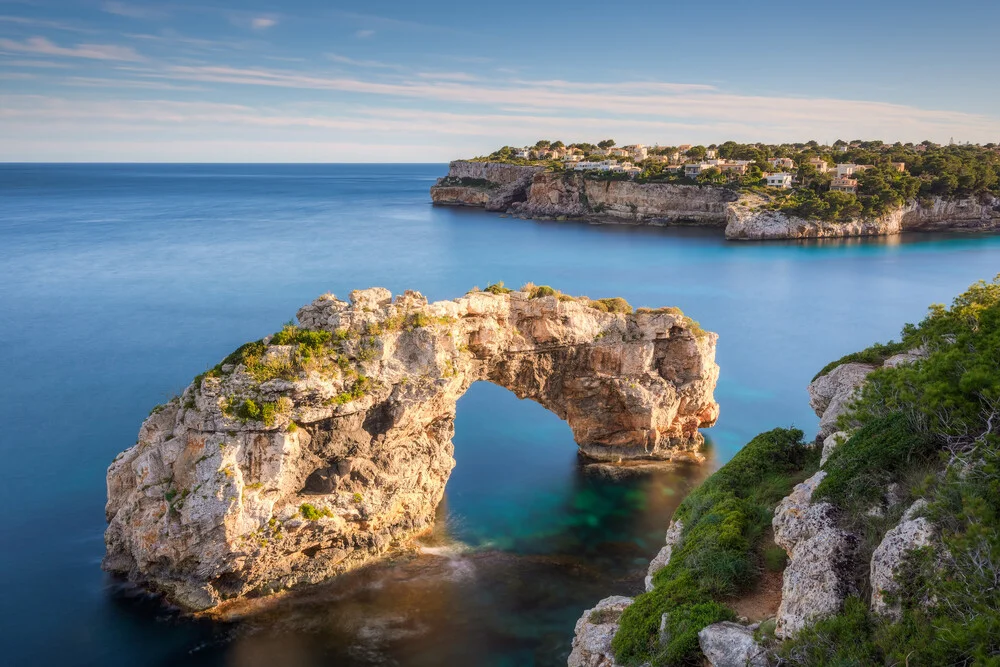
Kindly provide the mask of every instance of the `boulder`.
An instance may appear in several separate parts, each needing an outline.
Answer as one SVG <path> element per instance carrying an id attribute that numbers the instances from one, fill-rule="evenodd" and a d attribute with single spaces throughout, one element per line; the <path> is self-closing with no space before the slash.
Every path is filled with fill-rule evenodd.
<path id="1" fill-rule="evenodd" d="M 838 365 L 828 373 L 817 378 L 808 386 L 811 406 L 820 419 L 818 439 L 823 440 L 836 431 L 838 417 L 847 411 L 859 388 L 867 377 L 876 367 L 872 365 L 852 362 Z"/>
<path id="2" fill-rule="evenodd" d="M 577 622 L 570 655 L 567 663 L 568 667 L 617 667 L 611 648 L 611 642 L 618 629 L 618 622 L 623 611 L 633 602 L 632 598 L 621 596 L 613 596 L 601 600 L 594 608 L 586 610 Z"/>
<path id="3" fill-rule="evenodd" d="M 906 513 L 899 524 L 887 532 L 878 547 L 874 550 L 870 564 L 871 606 L 873 612 L 898 621 L 902 615 L 899 604 L 890 604 L 886 599 L 899 590 L 899 584 L 896 579 L 900 567 L 907 555 L 917 549 L 931 545 L 935 532 L 933 524 L 926 518 L 913 518 L 916 513 L 926 506 L 926 501 L 918 500 Z"/>
<path id="4" fill-rule="evenodd" d="M 710 667 L 767 667 L 769 663 L 764 649 L 754 638 L 754 633 L 751 628 L 732 622 L 720 622 L 705 627 L 698 634 L 699 645 Z"/>
<path id="5" fill-rule="evenodd" d="M 782 597 L 778 610 L 775 634 L 780 638 L 790 637 L 812 622 L 838 613 L 847 597 L 856 592 L 852 576 L 858 543 L 857 537 L 838 528 L 835 520 L 836 510 L 830 503 L 812 503 L 812 494 L 827 473 L 821 471 L 794 488 L 791 494 L 778 504 L 772 523 L 776 544 L 785 549 L 789 559 L 783 574 Z"/>

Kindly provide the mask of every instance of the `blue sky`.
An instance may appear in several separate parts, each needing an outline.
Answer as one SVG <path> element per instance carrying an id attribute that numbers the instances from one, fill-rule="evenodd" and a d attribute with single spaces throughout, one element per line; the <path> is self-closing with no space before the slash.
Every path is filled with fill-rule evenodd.
<path id="1" fill-rule="evenodd" d="M 1000 3 L 991 0 L 827 2 L 594 2 L 326 2 L 307 0 L 186 3 L 130 0 L 0 0 L 0 161 L 442 161 L 545 138 L 570 142 L 614 137 L 620 143 L 661 144 L 871 138 L 888 140 L 1000 142 L 1000 44 L 994 29 L 1000 22 Z"/>

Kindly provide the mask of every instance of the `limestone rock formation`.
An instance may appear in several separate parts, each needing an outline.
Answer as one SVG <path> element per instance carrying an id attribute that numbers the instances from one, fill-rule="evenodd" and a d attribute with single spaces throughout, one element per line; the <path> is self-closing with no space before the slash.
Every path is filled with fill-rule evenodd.
<path id="1" fill-rule="evenodd" d="M 824 439 L 837 430 L 837 420 L 849 407 L 858 389 L 863 383 L 865 379 L 876 367 L 870 364 L 858 363 L 845 363 L 837 366 L 828 373 L 817 378 L 808 386 L 810 405 L 821 419 L 817 439 Z"/>
<path id="2" fill-rule="evenodd" d="M 874 550 L 870 564 L 871 600 L 871 607 L 874 612 L 897 620 L 902 616 L 899 604 L 890 604 L 886 598 L 900 589 L 896 578 L 899 568 L 906 556 L 914 550 L 931 545 L 935 533 L 933 524 L 926 518 L 914 518 L 915 514 L 926 505 L 926 501 L 919 500 L 907 512 L 899 524 L 887 532 L 878 547 Z"/>
<path id="3" fill-rule="evenodd" d="M 857 537 L 838 528 L 835 519 L 835 508 L 827 502 L 812 503 L 812 494 L 827 473 L 820 471 L 793 489 L 792 493 L 780 502 L 776 508 L 772 522 L 775 543 L 785 549 L 789 559 L 783 575 L 782 597 L 777 616 L 776 636 L 787 639 L 812 622 L 839 612 L 847 596 L 855 592 L 852 571 L 858 543 Z"/>
<path id="4" fill-rule="evenodd" d="M 837 447 L 847 441 L 850 436 L 850 432 L 844 431 L 837 431 L 824 438 L 823 443 L 820 465 L 824 465 Z"/>
<path id="5" fill-rule="evenodd" d="M 632 598 L 621 596 L 613 596 L 601 600 L 594 608 L 586 610 L 577 622 L 570 655 L 567 663 L 568 667 L 617 667 L 611 647 L 611 642 L 619 626 L 619 620 L 624 610 L 633 602 Z"/>
<path id="6" fill-rule="evenodd" d="M 699 428 L 712 425 L 719 411 L 712 394 L 719 374 L 714 358 L 717 335 L 699 330 L 675 308 L 629 314 L 608 312 L 600 303 L 553 296 L 530 298 L 529 294 L 473 292 L 457 300 L 432 303 L 410 290 L 394 299 L 387 289 L 353 291 L 349 303 L 326 294 L 298 311 L 299 325 L 243 347 L 185 389 L 181 396 L 154 410 L 140 429 L 137 444 L 120 454 L 109 468 L 105 568 L 158 591 L 186 609 L 208 610 L 227 600 L 259 596 L 331 577 L 400 547 L 429 526 L 454 463 L 451 444 L 457 400 L 474 381 L 488 380 L 547 407 L 569 423 L 582 453 L 594 459 L 702 459 Z"/>
<path id="7" fill-rule="evenodd" d="M 817 441 L 824 442 L 823 462 L 825 462 L 835 445 L 832 440 L 829 452 L 826 445 L 827 441 L 837 430 L 838 418 L 848 410 L 858 391 L 869 374 L 880 366 L 865 363 L 850 362 L 840 364 L 811 382 L 807 389 L 810 399 L 810 405 L 820 419 Z M 882 363 L 880 367 L 891 368 L 915 362 L 927 356 L 928 352 L 922 347 L 917 347 L 905 352 L 891 356 Z"/>
<path id="8" fill-rule="evenodd" d="M 768 667 L 769 662 L 764 649 L 754 638 L 753 628 L 726 621 L 707 626 L 698 633 L 699 645 L 710 667 Z"/>
<path id="9" fill-rule="evenodd" d="M 653 225 L 692 224 L 721 226 L 725 223 L 727 206 L 737 199 L 737 195 L 728 189 L 704 186 L 657 183 L 638 183 L 628 180 L 600 180 L 586 177 L 581 173 L 539 172 L 534 175 L 525 202 L 512 206 L 511 214 L 534 218 L 566 216 L 606 222 Z"/>
<path id="10" fill-rule="evenodd" d="M 769 210 L 766 199 L 752 194 L 745 194 L 727 209 L 726 238 L 733 240 L 752 240 L 853 237 L 862 236 L 889 236 L 908 231 L 940 231 L 957 229 L 976 230 L 988 230 L 1000 228 L 1000 199 L 989 197 L 982 199 L 946 199 L 935 198 L 925 201 L 913 201 L 880 217 L 870 218 L 857 218 L 844 221 L 829 221 L 799 218 L 781 211 Z"/>
<path id="11" fill-rule="evenodd" d="M 653 582 L 653 577 L 657 572 L 668 564 L 672 555 L 672 551 L 680 542 L 683 531 L 683 522 L 679 520 L 672 520 L 669 525 L 665 538 L 666 543 L 650 563 L 648 567 L 647 574 L 644 581 L 646 592 L 652 591 L 654 587 Z"/>
<path id="12" fill-rule="evenodd" d="M 498 163 L 459 160 L 450 163 L 448 175 L 438 180 L 431 189 L 432 200 L 434 204 L 482 207 L 492 211 L 505 211 L 514 203 L 525 199 L 534 175 L 545 167 L 511 165 Z"/>

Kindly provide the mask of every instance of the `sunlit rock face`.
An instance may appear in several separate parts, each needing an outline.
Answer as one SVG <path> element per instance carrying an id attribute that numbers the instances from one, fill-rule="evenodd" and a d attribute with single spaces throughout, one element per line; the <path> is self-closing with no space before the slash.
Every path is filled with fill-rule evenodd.
<path id="1" fill-rule="evenodd" d="M 626 459 L 702 460 L 700 428 L 713 425 L 719 410 L 713 396 L 719 370 L 714 361 L 717 334 L 703 331 L 676 309 L 631 313 L 606 312 L 599 303 L 562 296 L 531 298 L 525 292 L 473 292 L 456 300 L 430 303 L 416 291 L 393 297 L 387 289 L 353 291 L 349 303 L 326 294 L 298 311 L 299 326 L 243 347 L 164 406 L 156 408 L 140 429 L 137 444 L 120 454 L 109 468 L 105 568 L 162 593 L 184 608 L 207 611 L 229 600 L 261 596 L 328 578 L 400 548 L 430 525 L 454 463 L 452 441 L 456 402 L 473 382 L 487 380 L 540 403 L 567 421 L 584 456 L 609 462 Z"/>

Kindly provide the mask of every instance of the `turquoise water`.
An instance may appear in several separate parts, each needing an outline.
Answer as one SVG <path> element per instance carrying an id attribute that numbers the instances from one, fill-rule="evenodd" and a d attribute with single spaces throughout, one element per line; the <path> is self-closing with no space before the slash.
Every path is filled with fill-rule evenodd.
<path id="1" fill-rule="evenodd" d="M 259 619 L 233 626 L 189 622 L 116 584 L 101 573 L 105 466 L 130 444 L 145 414 L 242 342 L 270 333 L 319 293 L 383 284 L 395 292 L 416 288 L 432 299 L 450 298 L 492 281 L 548 283 L 574 295 L 623 296 L 636 306 L 676 305 L 718 334 L 720 423 L 708 432 L 717 466 L 760 430 L 789 424 L 816 431 L 804 388 L 816 370 L 834 357 L 895 335 L 903 322 L 920 318 L 928 303 L 948 300 L 971 282 L 1000 272 L 1000 237 L 987 235 L 915 236 L 887 241 L 727 244 L 717 231 L 649 229 L 507 219 L 481 211 L 431 208 L 427 191 L 444 165 L 171 165 L 0 165 L 0 367 L 5 372 L 0 395 L 0 502 L 6 510 L 4 547 L 0 552 L 0 613 L 9 664 L 170 665 L 564 664 L 575 618 L 604 595 L 635 592 L 675 505 L 705 470 L 657 469 L 614 479 L 579 467 L 568 427 L 545 410 L 488 384 L 476 384 L 459 404 L 455 441 L 457 465 L 426 554 L 344 578 L 296 597 Z"/>

